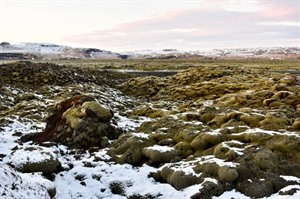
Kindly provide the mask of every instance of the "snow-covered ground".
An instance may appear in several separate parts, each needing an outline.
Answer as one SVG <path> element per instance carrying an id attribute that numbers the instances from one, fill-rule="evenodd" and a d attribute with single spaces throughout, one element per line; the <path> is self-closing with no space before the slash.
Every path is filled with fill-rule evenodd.
<path id="1" fill-rule="evenodd" d="M 177 199 L 188 198 L 199 191 L 200 185 L 195 185 L 179 191 L 168 184 L 156 182 L 153 178 L 148 177 L 149 173 L 157 169 L 146 165 L 139 167 L 134 167 L 128 164 L 121 165 L 112 162 L 102 161 L 110 158 L 106 153 L 105 149 L 92 154 L 87 151 L 83 153 L 79 154 L 74 153 L 66 147 L 61 145 L 49 147 L 37 146 L 44 151 L 52 154 L 57 157 L 62 164 L 64 170 L 56 174 L 55 178 L 52 182 L 43 177 L 41 173 L 22 173 L 6 165 L 13 163 L 17 165 L 30 158 L 36 161 L 44 157 L 32 154 L 25 151 L 20 150 L 12 155 L 12 151 L 16 151 L 16 148 L 20 148 L 28 146 L 36 146 L 29 142 L 22 145 L 17 142 L 18 137 L 13 135 L 16 131 L 26 133 L 39 131 L 44 127 L 45 123 L 25 122 L 21 122 L 16 119 L 10 119 L 9 124 L 1 128 L 0 133 L 0 140 L 1 154 L 6 155 L 1 161 L 0 184 L 0 194 L 6 193 L 5 199 L 44 198 L 49 198 L 41 190 L 42 188 L 47 189 L 56 188 L 56 199 L 61 199 L 72 198 L 76 199 L 80 198 L 89 199 L 96 198 L 119 199 L 134 195 L 145 196 L 148 194 L 157 198 L 166 199 L 172 198 Z M 250 198 L 234 190 L 233 190 L 213 198 L 220 198 L 225 199 L 230 198 L 241 199 Z M 130 129 L 134 128 L 136 123 L 124 117 L 120 121 L 120 126 Z M 293 199 L 300 198 L 300 190 L 292 196 L 283 196 L 278 194 L 274 194 L 267 198 L 286 199 L 288 198 Z M 116 194 L 112 193 L 111 186 L 115 183 L 122 187 L 124 192 L 120 194 Z M 300 182 L 300 179 L 292 176 L 280 176 L 286 180 Z M 293 186 L 285 187 L 282 191 L 293 189 L 299 190 L 300 186 Z M 203 161 L 218 161 L 214 158 L 208 157 Z M 12 189 L 13 185 L 19 187 Z M 165 147 L 161 150 L 167 150 Z"/>
<path id="2" fill-rule="evenodd" d="M 87 85 L 76 85 L 72 87 L 47 86 L 43 92 L 36 90 L 31 101 L 25 98 L 16 104 L 18 98 L 25 95 L 21 89 L 15 89 L 11 87 L 2 87 L 0 98 L 1 102 L 5 101 L 10 111 L 5 114 L 0 113 L 0 198 L 11 199 L 32 199 L 49 198 L 51 194 L 56 199 L 95 199 L 99 198 L 118 199 L 133 197 L 155 198 L 164 199 L 176 198 L 180 199 L 189 198 L 200 190 L 205 182 L 218 183 L 216 179 L 206 177 L 202 183 L 178 190 L 169 184 L 155 181 L 149 174 L 160 170 L 168 166 L 192 175 L 198 175 L 191 166 L 195 163 L 215 163 L 222 166 L 236 167 L 238 163 L 223 160 L 212 155 L 204 155 L 188 162 L 184 160 L 174 163 L 167 163 L 158 168 L 152 167 L 145 164 L 138 166 L 134 166 L 127 164 L 118 164 L 111 161 L 106 149 L 92 151 L 72 150 L 60 144 L 37 145 L 30 142 L 23 143 L 19 142 L 19 136 L 30 133 L 41 132 L 45 127 L 45 123 L 37 119 L 32 119 L 25 117 L 20 117 L 21 113 L 16 114 L 22 108 L 31 113 L 39 112 L 44 118 L 47 107 L 55 104 L 58 98 L 52 97 L 56 95 L 63 99 L 72 95 L 83 92 L 94 97 L 104 105 L 110 105 L 115 115 L 117 125 L 135 137 L 146 138 L 149 134 L 133 131 L 145 121 L 152 121 L 146 117 L 127 117 L 126 111 L 130 111 L 136 103 L 134 99 L 124 95 L 119 91 L 105 86 Z M 45 162 L 56 159 L 61 163 L 62 169 L 47 178 L 40 172 L 20 172 L 27 163 L 34 163 Z M 299 185 L 290 185 L 283 188 L 265 199 L 287 199 L 285 198 L 295 199 L 300 198 L 300 178 L 294 176 L 283 175 L 279 176 L 286 181 L 295 182 Z M 259 132 L 260 136 L 269 135 L 282 135 L 299 138 L 299 134 L 287 131 L 274 131 L 255 128 L 247 128 L 242 134 L 252 135 Z M 241 155 L 245 152 L 243 148 L 238 147 L 243 144 L 236 140 L 222 142 L 223 146 Z M 245 199 L 250 198 L 232 189 L 215 198 L 224 198 Z M 174 149 L 171 147 L 158 145 L 156 144 L 145 149 L 159 151 L 163 153 Z M 205 133 L 212 135 L 220 135 L 220 128 Z M 175 121 L 179 120 L 181 112 L 175 111 L 173 117 Z M 213 101 L 204 101 L 204 106 L 212 106 Z M 280 195 L 280 192 L 291 192 L 293 195 Z M 122 114 L 120 107 L 125 107 Z M 161 131 L 168 130 L 164 126 Z M 236 133 L 235 137 L 242 133 Z M 190 120 L 185 123 L 192 123 Z"/>

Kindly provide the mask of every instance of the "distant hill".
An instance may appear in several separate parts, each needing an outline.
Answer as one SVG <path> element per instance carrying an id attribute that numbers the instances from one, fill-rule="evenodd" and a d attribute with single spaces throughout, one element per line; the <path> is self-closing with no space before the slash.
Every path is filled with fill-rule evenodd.
<path id="1" fill-rule="evenodd" d="M 123 55 L 109 51 L 92 48 L 74 48 L 67 46 L 43 43 L 27 43 L 11 44 L 3 41 L 0 45 L 0 59 L 44 59 L 48 60 L 57 59 L 121 59 Z"/>
<path id="2" fill-rule="evenodd" d="M 182 51 L 174 49 L 165 49 L 157 51 L 151 50 L 144 50 L 128 52 L 125 53 L 131 58 L 146 58 L 151 59 L 160 58 L 164 59 L 169 58 L 188 58 L 211 59 L 249 59 L 253 58 L 262 59 L 292 59 L 296 60 L 296 59 L 300 60 L 300 49 L 295 47 L 274 47 L 270 48 L 247 48 L 225 49 L 202 50 L 190 51 Z"/>
<path id="3" fill-rule="evenodd" d="M 40 59 L 41 60 L 70 59 L 178 59 L 182 58 L 195 59 L 249 59 L 253 58 L 264 59 L 285 59 L 300 60 L 300 49 L 296 47 L 292 47 L 252 48 L 219 49 L 207 50 L 203 50 L 185 51 L 174 49 L 150 50 L 141 50 L 118 53 L 94 48 L 73 48 L 73 47 L 44 43 L 27 43 L 11 44 L 7 42 L 2 42 L 0 45 L 0 60 Z"/>

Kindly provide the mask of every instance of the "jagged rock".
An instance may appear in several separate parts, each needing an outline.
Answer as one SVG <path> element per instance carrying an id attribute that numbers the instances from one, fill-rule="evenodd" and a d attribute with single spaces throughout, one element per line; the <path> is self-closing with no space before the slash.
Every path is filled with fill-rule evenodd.
<path id="1" fill-rule="evenodd" d="M 110 121 L 113 116 L 112 111 L 103 107 L 91 97 L 83 95 L 79 95 L 60 102 L 53 107 L 53 113 L 46 119 L 47 125 L 45 129 L 42 133 L 25 135 L 21 140 L 24 141 L 32 140 L 39 143 L 47 141 L 56 142 L 75 148 L 84 148 L 86 149 L 95 146 L 102 147 L 108 144 L 108 139 L 116 139 L 122 132 L 122 130 L 113 126 Z"/>

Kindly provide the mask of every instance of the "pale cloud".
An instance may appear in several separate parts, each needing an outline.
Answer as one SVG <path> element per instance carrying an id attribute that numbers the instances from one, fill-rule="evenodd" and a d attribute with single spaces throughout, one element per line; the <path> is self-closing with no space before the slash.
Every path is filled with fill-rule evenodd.
<path id="1" fill-rule="evenodd" d="M 154 17 L 120 24 L 110 29 L 99 30 L 83 34 L 65 37 L 66 41 L 77 42 L 79 43 L 84 42 L 96 45 L 103 48 L 109 48 L 115 50 L 130 50 L 128 49 L 119 49 L 119 46 L 125 46 L 136 49 L 161 48 L 168 48 L 191 49 L 213 48 L 222 47 L 244 47 L 256 45 L 279 46 L 287 45 L 296 46 L 299 38 L 298 28 L 298 2 L 292 0 L 288 3 L 284 2 L 267 0 L 255 1 L 229 0 L 212 1 L 211 5 L 208 1 L 201 1 L 204 3 L 196 7 L 182 10 L 174 10 L 158 15 Z M 119 34 L 107 34 L 115 32 Z"/>
<path id="2" fill-rule="evenodd" d="M 287 1 L 279 0 L 275 0 L 277 1 L 271 0 L 257 0 L 260 6 L 263 8 L 259 14 L 265 17 L 270 18 L 282 20 L 292 20 L 297 21 L 299 17 L 299 11 L 300 1 L 298 0 L 285 0 Z"/>
<path id="3" fill-rule="evenodd" d="M 185 1 L 181 0 L 176 1 L 168 0 L 120 0 L 104 1 L 88 0 L 85 4 L 81 1 L 65 0 L 61 1 L 57 0 L 51 1 L 47 0 L 29 1 L 34 3 L 23 3 L 13 4 L 14 1 L 4 0 L 1 13 L 2 22 L 0 31 L 2 40 L 13 41 L 42 41 L 74 46 L 94 47 L 103 49 L 121 51 L 125 50 L 173 48 L 191 50 L 207 48 L 272 46 L 299 46 L 299 0 L 288 0 L 284 1 L 270 0 L 200 0 L 196 1 L 192 0 Z"/>
<path id="4" fill-rule="evenodd" d="M 252 0 L 253 1 L 247 0 L 226 0 L 222 5 L 223 8 L 228 11 L 239 12 L 256 12 L 262 10 L 262 7 L 260 6 L 258 1 Z"/>
<path id="5" fill-rule="evenodd" d="M 300 23 L 295 21 L 294 22 L 292 21 L 285 21 L 281 22 L 279 21 L 277 22 L 261 22 L 257 23 L 260 25 L 264 25 L 277 26 L 289 26 L 296 27 L 300 27 Z"/>

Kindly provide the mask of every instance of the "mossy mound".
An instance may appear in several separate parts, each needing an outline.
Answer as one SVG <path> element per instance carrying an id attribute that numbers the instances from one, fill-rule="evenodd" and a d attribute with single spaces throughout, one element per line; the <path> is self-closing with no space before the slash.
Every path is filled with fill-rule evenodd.
<path id="1" fill-rule="evenodd" d="M 27 147 L 21 148 L 12 153 L 10 160 L 11 160 L 10 164 L 22 172 L 28 173 L 35 172 L 42 172 L 44 175 L 48 175 L 53 173 L 59 169 L 61 165 L 61 164 L 55 154 L 44 149 L 40 147 L 36 147 L 32 146 L 34 147 Z"/>
<path id="2" fill-rule="evenodd" d="M 143 155 L 148 158 L 149 158 L 150 161 L 154 163 L 165 163 L 174 161 L 180 154 L 178 151 L 171 147 L 155 145 L 154 146 L 148 147 L 144 147 L 142 151 Z"/>
<path id="3" fill-rule="evenodd" d="M 93 98 L 89 96 L 79 95 L 59 102 L 53 107 L 51 115 L 46 119 L 47 125 L 44 131 L 40 133 L 26 135 L 21 138 L 22 141 L 32 140 L 39 143 L 47 141 L 57 142 L 75 148 L 83 148 L 87 149 L 91 147 L 102 147 L 108 144 L 108 139 L 116 139 L 123 131 L 120 129 L 113 126 L 110 122 L 113 116 L 112 111 L 103 107 Z"/>
<path id="4" fill-rule="evenodd" d="M 114 142 L 113 147 L 111 147 L 108 153 L 109 153 L 116 162 L 121 163 L 128 163 L 134 165 L 140 165 L 147 161 L 146 157 L 143 154 L 143 149 L 146 147 L 151 146 L 155 144 L 155 141 L 146 134 L 142 133 L 128 133 L 122 135 Z"/>
<path id="5" fill-rule="evenodd" d="M 120 85 L 119 88 L 127 94 L 136 96 L 145 97 L 155 100 L 167 99 L 172 100 L 202 99 L 215 99 L 229 93 L 234 93 L 252 88 L 258 86 L 258 82 L 256 82 L 258 74 L 253 71 L 226 66 L 210 67 L 205 67 L 191 68 L 178 73 L 173 76 L 164 78 L 154 77 L 135 78 L 130 80 L 125 83 Z"/>

